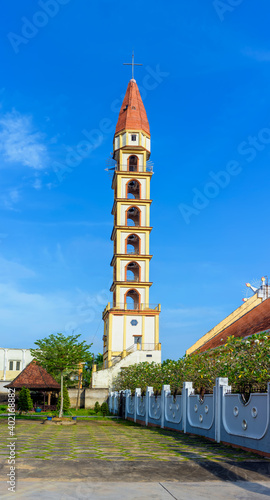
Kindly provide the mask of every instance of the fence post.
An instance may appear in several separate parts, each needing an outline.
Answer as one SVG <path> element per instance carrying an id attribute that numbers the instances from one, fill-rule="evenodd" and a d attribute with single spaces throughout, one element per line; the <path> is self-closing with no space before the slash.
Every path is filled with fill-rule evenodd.
<path id="1" fill-rule="evenodd" d="M 109 400 L 109 410 L 112 414 L 112 409 L 113 407 L 112 402 L 113 394 L 115 393 L 111 392 L 110 391 Z"/>
<path id="2" fill-rule="evenodd" d="M 114 394 L 114 405 L 113 412 L 115 416 L 117 413 L 118 399 L 119 395 L 118 391 L 115 391 Z"/>
<path id="3" fill-rule="evenodd" d="M 146 390 L 146 396 L 145 403 L 146 401 L 145 408 L 145 425 L 148 426 L 149 416 L 150 398 L 150 396 L 153 392 L 153 387 L 147 387 Z"/>
<path id="4" fill-rule="evenodd" d="M 138 404 L 138 397 L 142 396 L 141 395 L 141 390 L 140 388 L 136 388 L 135 390 L 134 405 L 134 422 L 136 423 L 137 412 Z"/>
<path id="5" fill-rule="evenodd" d="M 183 430 L 185 434 L 187 431 L 187 420 L 188 400 L 189 396 L 193 390 L 193 386 L 192 382 L 185 382 L 183 383 L 182 398 L 182 409 L 183 415 L 182 413 L 183 423 Z"/>
<path id="6" fill-rule="evenodd" d="M 224 394 L 229 390 L 232 388 L 228 385 L 228 378 L 222 378 L 220 377 L 216 379 L 216 383 L 214 389 L 215 405 L 214 409 L 215 419 L 215 441 L 219 443 L 220 442 L 221 430 L 222 410 Z"/>
<path id="7" fill-rule="evenodd" d="M 164 385 L 162 386 L 161 397 L 161 428 L 164 428 L 165 417 L 165 413 L 166 397 L 170 392 L 170 385 Z"/>
<path id="8" fill-rule="evenodd" d="M 129 403 L 130 393 L 131 395 L 131 390 L 126 389 L 125 392 L 126 403 L 125 406 L 125 419 L 127 419 L 127 415 L 128 411 L 127 411 Z"/>

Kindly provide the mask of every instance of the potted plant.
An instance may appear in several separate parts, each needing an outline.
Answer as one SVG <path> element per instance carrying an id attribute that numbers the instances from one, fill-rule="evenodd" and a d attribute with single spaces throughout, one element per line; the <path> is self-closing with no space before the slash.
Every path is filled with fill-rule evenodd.
<path id="1" fill-rule="evenodd" d="M 53 417 L 53 414 L 52 413 L 48 413 L 47 417 L 48 418 L 46 419 L 51 421 Z"/>
<path id="2" fill-rule="evenodd" d="M 41 412 L 41 408 L 40 407 L 36 407 L 35 410 L 36 413 L 40 413 Z"/>

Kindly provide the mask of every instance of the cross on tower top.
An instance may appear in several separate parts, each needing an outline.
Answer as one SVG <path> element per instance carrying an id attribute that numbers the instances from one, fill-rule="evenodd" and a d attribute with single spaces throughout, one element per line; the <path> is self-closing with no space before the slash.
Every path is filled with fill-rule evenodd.
<path id="1" fill-rule="evenodd" d="M 136 63 L 134 61 L 134 50 L 132 53 L 132 63 L 123 63 L 123 65 L 131 65 L 132 67 L 132 78 L 134 81 L 134 68 L 135 64 L 137 66 L 141 66 L 144 64 Z"/>

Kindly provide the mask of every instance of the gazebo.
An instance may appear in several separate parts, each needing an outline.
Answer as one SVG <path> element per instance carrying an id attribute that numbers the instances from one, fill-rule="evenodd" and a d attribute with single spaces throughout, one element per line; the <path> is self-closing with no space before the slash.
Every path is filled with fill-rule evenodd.
<path id="1" fill-rule="evenodd" d="M 55 409 L 55 405 L 51 405 L 51 397 L 59 394 L 60 388 L 60 384 L 40 365 L 34 360 L 26 366 L 24 370 L 11 382 L 4 387 L 11 388 L 20 389 L 24 386 L 29 389 L 31 393 L 31 397 L 33 398 L 34 406 L 42 406 L 44 410 Z M 43 402 L 41 402 L 41 396 L 43 396 Z M 46 402 L 46 395 L 47 397 L 47 405 Z"/>

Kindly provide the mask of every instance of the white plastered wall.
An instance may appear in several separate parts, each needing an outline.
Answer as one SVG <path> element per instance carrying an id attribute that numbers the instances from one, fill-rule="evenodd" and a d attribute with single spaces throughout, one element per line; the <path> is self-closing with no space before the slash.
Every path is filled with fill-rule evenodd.
<path id="1" fill-rule="evenodd" d="M 111 346 L 112 351 L 117 352 L 118 352 L 123 350 L 123 335 L 124 327 L 123 323 L 124 319 L 124 316 L 117 316 L 113 315 L 112 318 L 112 348 Z"/>
<path id="2" fill-rule="evenodd" d="M 126 346 L 127 348 L 133 345 L 134 343 L 134 336 L 138 336 L 142 335 L 142 317 L 137 315 L 131 316 L 131 315 L 126 317 Z M 132 325 L 130 321 L 134 320 L 138 322 L 137 325 Z"/>
<path id="3" fill-rule="evenodd" d="M 127 259 L 123 260 L 121 260 L 120 265 L 120 279 L 121 281 L 125 281 L 125 271 L 126 265 L 131 261 Z M 141 277 L 140 281 L 145 281 L 146 279 L 146 269 L 145 262 L 143 261 L 139 261 L 138 263 L 141 269 Z M 131 285 L 132 287 L 132 283 L 131 281 Z"/>
<path id="4" fill-rule="evenodd" d="M 133 146 L 139 146 L 139 133 L 137 132 L 131 133 L 133 132 L 126 134 L 128 135 L 127 142 L 128 140 L 128 145 Z M 132 139 L 132 135 L 136 135 L 136 139 L 134 142 Z"/>
<path id="5" fill-rule="evenodd" d="M 120 145 L 120 138 L 118 135 L 115 139 L 114 148 L 115 150 L 119 149 Z"/>
<path id="6" fill-rule="evenodd" d="M 125 232 L 121 233 L 121 237 L 120 242 L 121 240 L 120 247 L 120 252 L 121 254 L 125 254 L 126 252 L 125 242 L 127 237 L 131 234 L 135 234 L 136 235 L 140 238 L 141 242 L 141 253 L 142 255 L 146 253 L 146 234 L 144 233 L 136 233 L 136 231 L 132 232 Z"/>
<path id="7" fill-rule="evenodd" d="M 145 337 L 144 341 L 145 343 L 154 344 L 155 340 L 155 316 L 151 316 L 153 317 L 146 317 L 145 320 Z"/>
<path id="8" fill-rule="evenodd" d="M 123 171 L 127 171 L 129 169 L 127 168 L 128 162 L 128 158 L 133 155 L 129 153 L 123 153 L 122 156 L 122 169 Z M 139 161 L 139 171 L 142 172 L 143 170 L 144 161 L 144 157 L 143 154 L 138 153 L 137 152 L 135 156 L 137 156 Z"/>
<path id="9" fill-rule="evenodd" d="M 122 198 L 126 198 L 126 187 L 129 182 L 135 179 L 128 178 L 130 179 L 125 179 L 123 178 L 121 182 L 121 192 L 120 197 Z M 146 199 L 146 179 L 141 179 L 139 181 L 141 185 L 141 199 Z"/>
<path id="10" fill-rule="evenodd" d="M 120 216 L 120 225 L 125 226 L 126 224 L 126 212 L 129 208 L 133 206 L 132 203 L 132 199 L 131 201 L 130 199 L 131 203 L 128 207 L 128 205 L 121 205 Z M 141 212 L 141 226 L 146 226 L 146 206 L 144 205 L 140 205 L 136 202 L 139 201 L 135 199 L 136 203 L 135 206 L 139 208 Z"/>
<path id="11" fill-rule="evenodd" d="M 132 289 L 137 290 L 140 295 L 141 299 L 141 303 L 145 303 L 145 289 L 143 288 L 137 288 L 134 286 L 132 286 L 132 281 L 130 284 L 130 287 L 122 287 L 121 285 L 120 294 L 120 303 L 123 304 L 125 303 L 125 295 L 128 290 Z"/>

